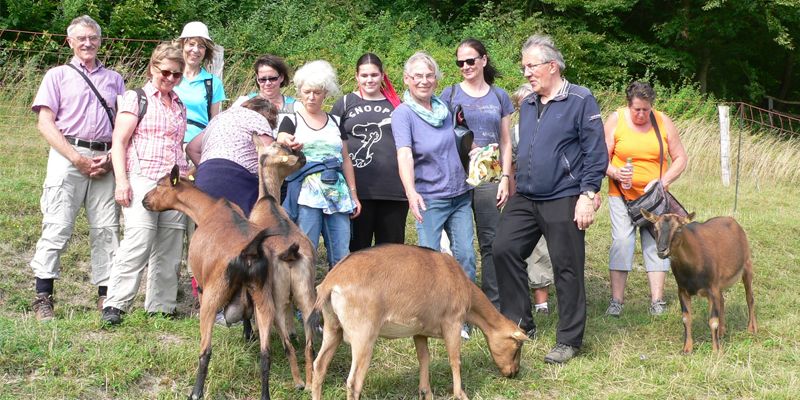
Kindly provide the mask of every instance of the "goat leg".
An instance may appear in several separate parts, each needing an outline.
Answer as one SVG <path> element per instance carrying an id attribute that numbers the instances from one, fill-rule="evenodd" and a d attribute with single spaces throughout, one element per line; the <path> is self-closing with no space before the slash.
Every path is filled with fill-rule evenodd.
<path id="1" fill-rule="evenodd" d="M 352 355 L 351 368 L 347 381 L 347 400 L 359 400 L 365 378 L 371 359 L 375 342 L 377 339 L 377 332 L 373 333 L 370 328 L 365 328 L 363 332 L 358 332 L 351 339 L 351 353 Z"/>
<path id="2" fill-rule="evenodd" d="M 270 398 L 269 389 L 270 356 L 269 347 L 269 334 L 270 327 L 273 322 L 274 310 L 271 298 L 263 286 L 250 291 L 255 307 L 256 321 L 259 331 L 260 350 L 261 362 L 261 386 L 262 392 L 261 396 L 262 400 Z"/>
<path id="3" fill-rule="evenodd" d="M 320 349 L 317 357 L 313 362 L 313 376 L 311 384 L 312 400 L 322 400 L 322 387 L 327 371 L 329 365 L 335 353 L 343 338 L 343 329 L 335 322 L 335 315 L 331 315 L 325 318 L 325 323 L 323 326 L 323 337 Z M 307 336 L 314 334 L 310 330 L 305 332 Z M 307 364 L 310 364 L 310 360 L 306 360 Z"/>
<path id="4" fill-rule="evenodd" d="M 711 331 L 712 343 L 712 348 L 713 352 L 720 352 L 720 331 L 719 333 L 720 321 L 719 315 L 720 311 L 720 301 L 721 293 L 719 287 L 712 287 L 708 289 L 709 311 L 709 326 Z"/>
<path id="5" fill-rule="evenodd" d="M 691 354 L 693 346 L 692 331 L 691 297 L 687 290 L 679 288 L 679 297 L 682 313 L 682 319 L 684 327 L 684 341 L 683 354 Z"/>
<path id="6" fill-rule="evenodd" d="M 245 318 L 242 323 L 243 323 L 243 335 L 244 341 L 250 343 L 253 339 L 253 334 L 252 323 L 250 319 L 249 318 Z"/>
<path id="7" fill-rule="evenodd" d="M 419 363 L 419 379 L 418 394 L 420 399 L 428 400 L 432 400 L 433 397 L 430 385 L 429 374 L 429 370 L 430 356 L 428 346 L 428 338 L 424 336 L 416 335 L 413 337 Z"/>
<path id="8" fill-rule="evenodd" d="M 193 388 L 192 393 L 189 397 L 190 400 L 198 400 L 203 398 L 204 386 L 211 357 L 211 345 L 212 331 L 215 318 L 216 302 L 211 300 L 217 300 L 218 296 L 212 297 L 206 295 L 206 301 L 201 302 L 200 316 L 201 344 L 201 351 L 195 384 Z"/>
<path id="9" fill-rule="evenodd" d="M 718 312 L 719 322 L 718 335 L 720 339 L 724 338 L 726 331 L 725 307 L 725 302 L 724 293 L 720 291 L 719 298 L 719 308 Z"/>
<path id="10" fill-rule="evenodd" d="M 753 276 L 752 262 L 748 259 L 745 265 L 742 279 L 744 285 L 748 310 L 748 332 L 755 334 L 757 331 L 757 324 L 754 309 L 754 298 L 752 286 Z"/>
<path id="11" fill-rule="evenodd" d="M 460 400 L 468 400 L 468 397 L 463 389 L 460 370 L 461 362 L 460 356 L 461 340 L 460 332 L 463 322 L 459 321 L 458 322 L 450 324 L 443 328 L 443 337 L 451 368 L 453 383 L 453 398 Z"/>

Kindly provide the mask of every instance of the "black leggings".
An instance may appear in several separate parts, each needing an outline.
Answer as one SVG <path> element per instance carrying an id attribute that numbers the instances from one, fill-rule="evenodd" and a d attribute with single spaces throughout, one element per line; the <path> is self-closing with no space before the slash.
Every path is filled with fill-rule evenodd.
<path id="1" fill-rule="evenodd" d="M 407 201 L 378 200 L 361 200 L 362 209 L 360 215 L 352 221 L 350 248 L 351 252 L 372 246 L 373 236 L 376 244 L 389 243 L 404 243 L 406 220 L 409 208 Z"/>

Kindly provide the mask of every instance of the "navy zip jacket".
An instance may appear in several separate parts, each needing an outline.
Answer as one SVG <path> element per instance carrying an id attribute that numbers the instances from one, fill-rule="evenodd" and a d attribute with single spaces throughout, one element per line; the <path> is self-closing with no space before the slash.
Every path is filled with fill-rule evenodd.
<path id="1" fill-rule="evenodd" d="M 583 191 L 599 192 L 608 164 L 608 154 L 604 138 L 604 131 L 599 108 L 595 99 L 588 89 L 565 81 L 562 89 L 545 105 L 540 118 L 538 111 L 537 94 L 533 94 L 525 98 L 520 106 L 519 140 L 516 177 L 518 194 L 535 201 L 550 200 L 579 195 Z"/>

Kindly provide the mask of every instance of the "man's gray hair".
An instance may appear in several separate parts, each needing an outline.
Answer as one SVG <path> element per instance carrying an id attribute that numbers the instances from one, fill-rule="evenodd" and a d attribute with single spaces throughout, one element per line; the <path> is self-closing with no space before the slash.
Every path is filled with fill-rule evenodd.
<path id="1" fill-rule="evenodd" d="M 81 25 L 92 28 L 96 31 L 97 35 L 102 37 L 101 29 L 98 23 L 88 15 L 83 15 L 73 19 L 67 29 L 67 35 L 71 36 L 72 31 L 78 26 Z"/>
<path id="2" fill-rule="evenodd" d="M 326 92 L 326 97 L 335 97 L 339 95 L 341 91 L 338 83 L 336 71 L 329 62 L 322 60 L 316 60 L 307 63 L 295 72 L 293 81 L 298 93 L 304 88 L 321 89 Z"/>
<path id="3" fill-rule="evenodd" d="M 404 72 L 406 75 L 410 75 L 411 66 L 417 62 L 422 62 L 430 68 L 434 72 L 436 80 L 438 81 L 442 78 L 442 74 L 435 59 L 431 55 L 426 52 L 422 51 L 418 51 L 411 56 L 406 62 L 404 66 Z"/>
<path id="4" fill-rule="evenodd" d="M 562 72 L 567 68 L 561 53 L 555 45 L 553 40 L 549 35 L 535 34 L 528 38 L 522 48 L 521 52 L 525 53 L 535 48 L 539 49 L 540 55 L 544 58 L 540 61 L 544 62 L 555 61 L 558 66 L 560 71 Z"/>

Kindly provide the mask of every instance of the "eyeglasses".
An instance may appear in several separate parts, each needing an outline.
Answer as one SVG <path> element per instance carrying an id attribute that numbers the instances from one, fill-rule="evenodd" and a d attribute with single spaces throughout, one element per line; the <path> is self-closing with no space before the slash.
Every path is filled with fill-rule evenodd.
<path id="1" fill-rule="evenodd" d="M 465 63 L 469 66 L 473 66 L 478 59 L 483 58 L 481 57 L 472 57 L 474 58 L 470 58 L 462 60 L 456 60 L 456 64 L 459 68 L 463 68 L 463 67 Z"/>
<path id="2" fill-rule="evenodd" d="M 71 37 L 71 38 L 79 43 L 81 43 L 88 40 L 90 42 L 95 43 L 99 41 L 101 36 L 97 35 L 92 35 L 90 36 Z"/>
<path id="3" fill-rule="evenodd" d="M 163 78 L 167 78 L 171 76 L 172 76 L 173 80 L 177 80 L 182 78 L 183 73 L 184 72 L 180 71 L 175 72 L 167 70 L 164 70 L 158 67 L 155 67 L 160 73 Z"/>
<path id="4" fill-rule="evenodd" d="M 552 61 L 547 61 L 539 63 L 523 65 L 520 69 L 521 73 L 524 74 L 529 71 L 533 71 L 538 66 L 550 63 Z"/>
<path id="5" fill-rule="evenodd" d="M 415 83 L 421 83 L 427 81 L 433 81 L 436 79 L 436 75 L 434 73 L 431 73 L 427 74 L 419 74 L 409 75 L 409 76 L 414 82 Z"/>
<path id="6" fill-rule="evenodd" d="M 256 79 L 258 83 L 263 84 L 268 83 L 266 82 L 274 83 L 278 81 L 281 77 L 280 74 L 279 76 L 267 77 L 259 77 Z"/>

